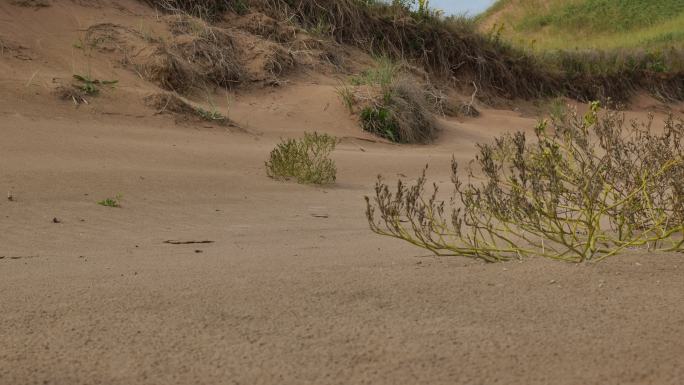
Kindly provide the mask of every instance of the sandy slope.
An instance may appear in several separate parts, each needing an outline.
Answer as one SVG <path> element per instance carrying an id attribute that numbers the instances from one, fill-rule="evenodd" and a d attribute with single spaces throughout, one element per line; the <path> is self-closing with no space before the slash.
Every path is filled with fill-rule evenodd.
<path id="1" fill-rule="evenodd" d="M 301 76 L 286 87 L 231 95 L 230 116 L 248 130 L 247 134 L 205 124 L 179 124 L 140 105 L 140 95 L 151 89 L 121 69 L 110 69 L 123 84 L 87 106 L 75 107 L 50 95 L 51 77 L 70 75 L 66 50 L 36 43 L 36 39 L 71 42 L 73 35 L 43 35 L 36 31 L 12 36 L 34 52 L 35 59 L 29 61 L 3 56 L 0 92 L 0 193 L 12 192 L 15 201 L 0 200 L 0 384 L 523 384 L 680 384 L 684 382 L 684 287 L 682 255 L 630 255 L 598 265 L 575 266 L 539 260 L 487 265 L 456 258 L 436 259 L 404 244 L 370 234 L 365 220 L 363 196 L 371 192 L 376 174 L 414 176 L 429 162 L 434 180 L 448 182 L 448 162 L 452 155 L 465 161 L 474 156 L 473 144 L 502 132 L 531 127 L 536 120 L 510 111 L 485 110 L 482 118 L 465 121 L 443 121 L 444 130 L 437 144 L 420 147 L 370 143 L 336 98 L 333 79 Z M 334 155 L 339 167 L 338 184 L 323 188 L 276 182 L 265 177 L 263 162 L 278 139 L 316 129 L 345 138 Z M 0 4 L 4 19 L 19 23 L 44 18 L 47 11 L 19 10 Z M 94 202 L 123 193 L 122 209 L 103 208 Z M 167 240 L 215 242 L 210 244 L 170 245 Z M 117 12 L 95 8 L 79 13 L 84 19 L 89 12 Z"/>

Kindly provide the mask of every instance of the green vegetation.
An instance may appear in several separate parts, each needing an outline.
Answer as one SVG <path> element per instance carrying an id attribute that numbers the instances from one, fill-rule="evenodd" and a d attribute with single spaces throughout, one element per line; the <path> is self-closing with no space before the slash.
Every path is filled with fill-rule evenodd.
<path id="1" fill-rule="evenodd" d="M 77 89 L 81 91 L 85 94 L 90 96 L 94 96 L 100 93 L 101 86 L 108 86 L 112 87 L 118 83 L 118 80 L 105 80 L 93 79 L 89 76 L 85 75 L 79 75 L 77 74 L 72 76 L 78 83 L 73 85 Z"/>
<path id="2" fill-rule="evenodd" d="M 101 201 L 97 202 L 99 205 L 112 208 L 120 208 L 121 206 L 121 200 L 124 196 L 121 194 L 116 194 L 118 195 L 114 198 L 107 198 Z"/>
<path id="3" fill-rule="evenodd" d="M 212 107 L 212 110 L 207 110 L 200 107 L 196 107 L 195 110 L 196 114 L 202 119 L 207 121 L 214 122 L 221 124 L 225 124 L 229 122 L 229 119 L 222 114 L 216 109 Z"/>
<path id="4" fill-rule="evenodd" d="M 427 106 L 428 96 L 436 96 L 438 93 L 426 93 L 426 86 L 411 80 L 402 72 L 402 66 L 386 57 L 381 57 L 376 60 L 376 66 L 350 78 L 351 86 L 342 85 L 337 91 L 343 102 L 352 113 L 359 113 L 361 127 L 366 131 L 396 143 L 428 143 L 435 138 L 437 129 L 434 118 Z M 438 104 L 443 101 L 433 100 Z"/>
<path id="5" fill-rule="evenodd" d="M 598 103 L 592 103 L 588 114 L 567 113 L 538 125 L 535 140 L 529 142 L 524 133 L 500 137 L 492 144 L 478 144 L 479 154 L 468 169 L 468 182 L 462 181 L 456 161 L 452 162 L 453 199 L 447 202 L 439 201 L 437 183 L 432 192 L 425 192 L 426 178 L 425 170 L 414 186 L 406 186 L 401 180 L 394 194 L 381 178 L 376 185 L 374 200 L 367 197 L 367 217 L 372 231 L 382 235 L 398 238 L 441 255 L 458 255 L 492 262 L 538 256 L 569 262 L 601 261 L 629 249 L 668 252 L 684 252 L 684 120 L 671 117 L 666 120 L 663 131 L 651 131 L 651 120 L 640 124 L 625 123 L 625 117 L 617 112 L 599 111 Z"/>
<path id="6" fill-rule="evenodd" d="M 401 67 L 393 60 L 385 56 L 382 56 L 376 59 L 375 67 L 366 70 L 356 76 L 351 76 L 350 83 L 355 86 L 359 86 L 364 85 L 386 87 L 392 83 L 400 73 Z"/>
<path id="7" fill-rule="evenodd" d="M 327 184 L 334 183 L 336 179 L 336 169 L 335 162 L 329 156 L 336 146 L 338 139 L 326 134 L 312 133 L 306 133 L 304 138 L 283 140 L 270 154 L 270 158 L 266 163 L 267 175 L 272 178 L 286 180 L 292 178 L 296 179 L 298 183 L 307 184 Z"/>
<path id="8" fill-rule="evenodd" d="M 539 50 L 554 49 L 568 50 L 593 48 L 602 49 L 648 47 L 648 49 L 665 49 L 684 44 L 684 2 L 677 0 L 526 0 L 520 1 L 500 0 L 479 19 L 485 29 L 497 29 L 503 26 L 503 37 L 518 45 Z"/>

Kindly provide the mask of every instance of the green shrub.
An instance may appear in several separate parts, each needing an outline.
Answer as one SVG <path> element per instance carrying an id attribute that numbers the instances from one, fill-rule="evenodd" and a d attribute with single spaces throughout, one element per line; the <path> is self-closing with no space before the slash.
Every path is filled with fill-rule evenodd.
<path id="1" fill-rule="evenodd" d="M 426 99 L 420 85 L 407 79 L 402 78 L 394 81 L 388 86 L 383 88 L 382 94 L 375 98 L 372 104 L 362 109 L 360 116 L 361 124 L 363 129 L 374 134 L 398 143 L 412 143 L 425 144 L 430 142 L 435 138 L 437 131 L 436 121 L 426 104 Z"/>
<path id="2" fill-rule="evenodd" d="M 107 198 L 101 201 L 97 202 L 99 205 L 112 208 L 120 208 L 121 206 L 121 200 L 123 196 L 120 194 L 116 194 L 118 195 L 114 198 Z"/>
<path id="3" fill-rule="evenodd" d="M 270 154 L 270 158 L 266 163 L 267 176 L 276 179 L 296 179 L 298 183 L 309 184 L 327 184 L 334 183 L 336 179 L 336 169 L 335 162 L 329 156 L 336 146 L 337 139 L 327 134 L 306 133 L 304 138 L 283 140 Z"/>
<path id="4" fill-rule="evenodd" d="M 435 120 L 428 106 L 428 99 L 432 99 L 435 104 L 443 103 L 443 100 L 437 100 L 438 96 L 430 86 L 410 80 L 406 74 L 402 73 L 402 66 L 386 57 L 381 57 L 376 60 L 376 67 L 363 71 L 360 75 L 350 78 L 351 86 L 343 85 L 337 88 L 337 92 L 345 105 L 351 112 L 356 112 L 355 105 L 360 104 L 358 111 L 361 125 L 364 130 L 373 134 L 397 143 L 428 143 L 434 139 L 437 130 Z"/>
<path id="5" fill-rule="evenodd" d="M 524 133 L 500 137 L 492 144 L 479 144 L 479 154 L 469 170 L 467 184 L 461 180 L 456 161 L 452 162 L 452 179 L 455 191 L 450 203 L 438 200 L 437 184 L 430 194 L 424 190 L 427 181 L 425 172 L 412 187 L 400 181 L 395 193 L 379 178 L 373 200 L 367 197 L 367 216 L 371 229 L 376 233 L 401 239 L 439 255 L 457 255 L 494 262 L 524 257 L 538 256 L 570 262 L 599 261 L 630 249 L 667 252 L 684 252 L 684 120 L 671 117 L 665 121 L 664 130 L 651 130 L 651 122 L 625 124 L 624 116 L 615 112 L 599 112 L 598 104 L 594 104 L 584 117 L 574 112 L 550 122 L 544 121 L 537 127 L 535 140 L 528 142 Z"/>
<path id="6" fill-rule="evenodd" d="M 362 110 L 360 115 L 362 128 L 366 131 L 395 142 L 399 142 L 399 126 L 391 111 L 387 108 L 382 106 L 369 106 Z"/>

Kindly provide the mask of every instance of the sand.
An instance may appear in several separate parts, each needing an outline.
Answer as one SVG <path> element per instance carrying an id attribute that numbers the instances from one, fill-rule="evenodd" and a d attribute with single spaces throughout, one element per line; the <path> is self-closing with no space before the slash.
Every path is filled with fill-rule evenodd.
<path id="1" fill-rule="evenodd" d="M 68 78 L 71 53 L 67 48 L 81 23 L 106 16 L 134 23 L 145 8 L 122 1 L 132 15 L 117 9 L 58 5 L 38 11 L 1 4 L 0 34 L 25 46 L 29 61 L 5 54 L 0 61 L 0 316 L 0 384 L 298 384 L 505 384 L 614 385 L 637 384 L 677 385 L 684 383 L 684 265 L 681 254 L 659 255 L 631 253 L 599 264 L 572 265 L 536 259 L 489 265 L 460 258 L 437 258 L 406 244 L 370 233 L 364 214 L 364 195 L 371 194 L 376 175 L 415 177 L 428 162 L 431 179 L 447 183 L 451 154 L 464 162 L 474 156 L 474 143 L 490 140 L 494 135 L 533 127 L 536 117 L 513 111 L 485 109 L 480 119 L 442 119 L 440 140 L 429 146 L 400 146 L 369 140 L 336 97 L 336 79 L 308 74 L 295 76 L 287 86 L 231 93 L 229 108 L 219 105 L 243 130 L 195 122 L 177 123 L 172 116 L 157 115 L 139 102 L 152 87 L 121 68 L 108 67 L 121 85 L 83 106 L 61 101 L 52 94 L 52 78 Z M 274 181 L 265 176 L 264 162 L 277 140 L 315 130 L 344 138 L 333 156 L 338 166 L 338 181 L 334 186 L 316 187 Z M 95 202 L 121 193 L 121 208 L 105 208 Z M 642 101 L 631 114 L 642 116 L 650 105 Z M 75 14 L 81 21 L 66 23 L 60 14 Z M 213 242 L 177 245 L 165 241 Z M 39 21 L 20 33 L 19 25 Z"/>

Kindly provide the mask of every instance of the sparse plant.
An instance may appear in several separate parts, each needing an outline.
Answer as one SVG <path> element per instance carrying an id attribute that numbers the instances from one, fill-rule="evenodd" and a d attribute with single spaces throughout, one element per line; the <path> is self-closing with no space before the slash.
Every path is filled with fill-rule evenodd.
<path id="1" fill-rule="evenodd" d="M 219 123 L 223 123 L 229 120 L 222 114 L 217 109 L 207 110 L 201 107 L 196 107 L 195 110 L 196 114 L 203 120 L 215 122 Z"/>
<path id="2" fill-rule="evenodd" d="M 568 106 L 564 99 L 560 97 L 558 97 L 551 100 L 548 105 L 549 113 L 550 117 L 557 120 L 561 120 L 565 118 L 568 114 Z"/>
<path id="3" fill-rule="evenodd" d="M 664 130 L 656 132 L 651 129 L 652 118 L 644 123 L 626 123 L 623 115 L 617 112 L 601 112 L 595 102 L 584 117 L 572 111 L 561 120 L 542 121 L 536 129 L 536 140 L 529 144 L 523 132 L 498 138 L 495 144 L 479 144 L 479 154 L 469 168 L 468 183 L 462 181 L 457 162 L 452 162 L 453 197 L 447 202 L 439 201 L 436 183 L 431 193 L 425 192 L 427 180 L 425 170 L 414 186 L 407 186 L 400 180 L 395 193 L 381 178 L 377 183 L 373 200 L 367 197 L 367 216 L 371 229 L 376 233 L 401 239 L 440 255 L 457 255 L 493 262 L 525 257 L 539 256 L 570 262 L 600 261 L 629 249 L 670 252 L 684 252 L 684 120 L 671 117 L 666 120 Z"/>
<path id="4" fill-rule="evenodd" d="M 76 74 L 72 76 L 78 83 L 73 86 L 88 95 L 91 96 L 99 95 L 101 86 L 107 86 L 114 87 L 118 82 L 118 80 L 104 80 L 94 79 L 89 76 L 85 75 L 80 75 Z"/>
<path id="5" fill-rule="evenodd" d="M 329 156 L 336 146 L 337 142 L 336 138 L 327 134 L 311 133 L 306 133 L 303 138 L 283 140 L 271 153 L 269 159 L 266 163 L 266 170 L 269 177 L 276 179 L 296 179 L 298 183 L 309 184 L 327 184 L 334 183 L 336 179 L 336 169 L 335 162 Z"/>
<path id="6" fill-rule="evenodd" d="M 342 99 L 344 104 L 350 112 L 353 112 L 355 103 L 356 103 L 354 92 L 352 88 L 345 84 L 343 84 L 336 88 L 337 95 Z"/>
<path id="7" fill-rule="evenodd" d="M 121 194 L 117 194 L 116 197 L 112 198 L 107 198 L 101 201 L 97 202 L 99 205 L 112 208 L 120 208 L 121 206 L 121 200 L 124 196 Z"/>

